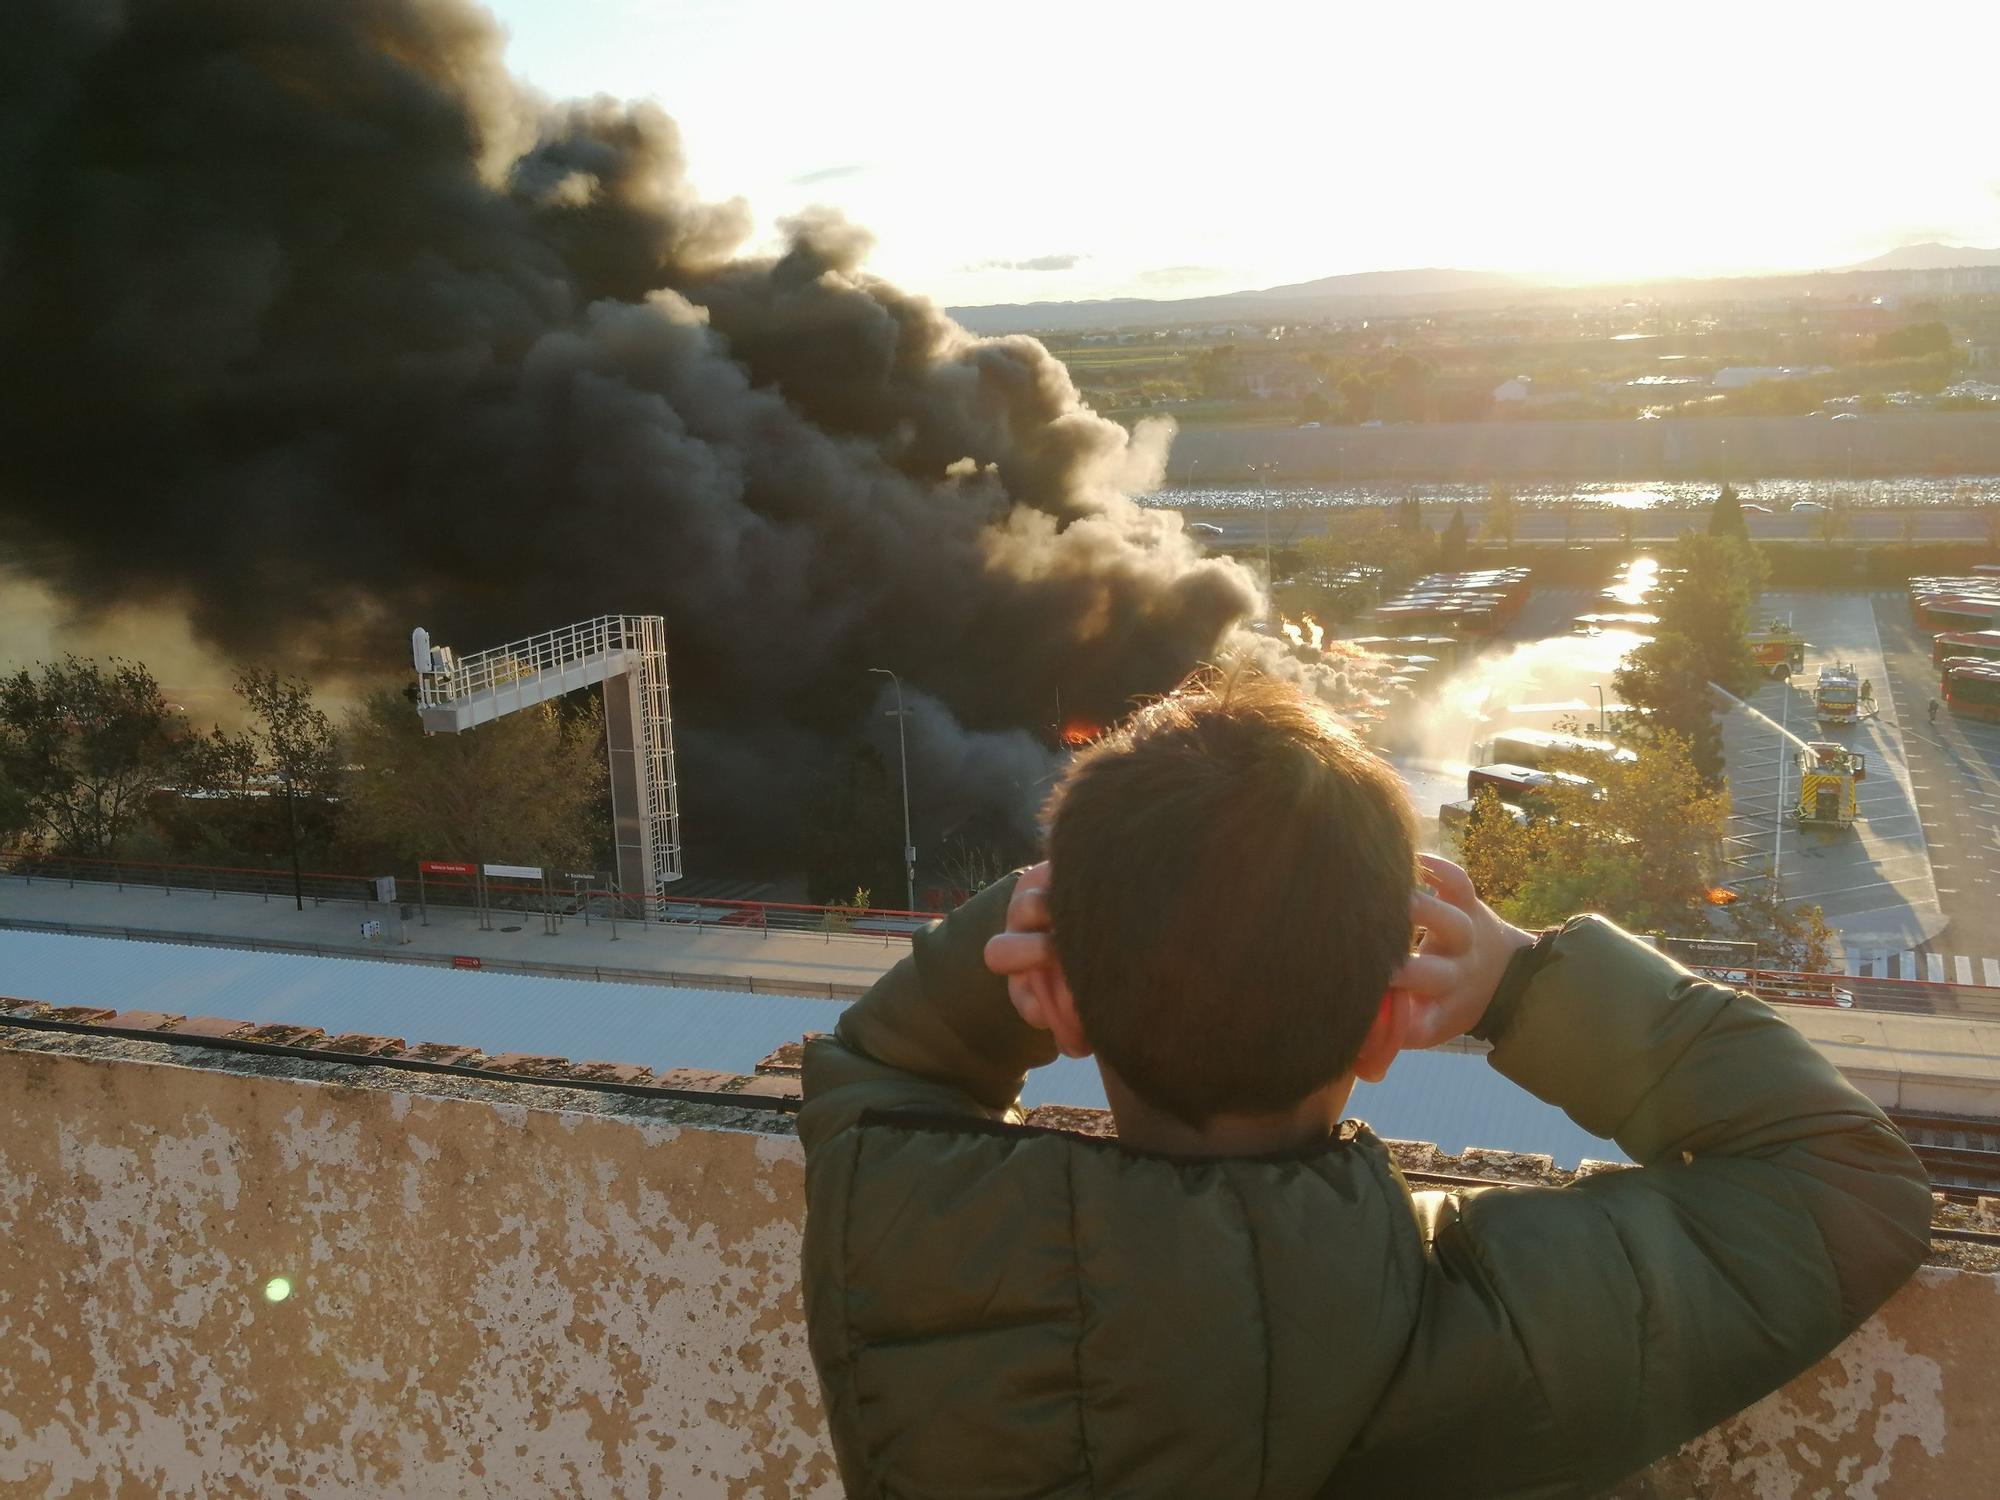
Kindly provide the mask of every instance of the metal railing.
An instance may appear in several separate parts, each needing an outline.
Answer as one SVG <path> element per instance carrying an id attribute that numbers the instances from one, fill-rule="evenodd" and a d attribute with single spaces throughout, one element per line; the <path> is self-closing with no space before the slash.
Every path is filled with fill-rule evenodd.
<path id="1" fill-rule="evenodd" d="M 247 894 L 269 899 L 292 897 L 296 886 L 290 868 L 237 867 L 73 856 L 24 851 L 0 851 L 0 874 L 20 879 L 31 887 L 35 882 L 98 885 L 162 890 L 164 894 L 191 893 L 218 897 L 223 894 Z M 375 887 L 372 877 L 324 872 L 301 872 L 295 889 L 316 905 L 335 900 L 375 905 Z"/>
<path id="2" fill-rule="evenodd" d="M 630 896 L 603 889 L 509 887 L 432 874 L 420 883 L 426 906 L 550 917 L 556 924 L 574 919 L 589 927 L 597 923 L 631 926 L 714 929 L 767 935 L 774 932 L 906 941 L 940 914 L 887 909 L 679 897 Z M 37 882 L 156 889 L 164 894 L 255 895 L 267 900 L 292 896 L 294 885 L 290 870 L 68 856 L 28 851 L 0 851 L 0 876 L 16 878 L 31 887 Z M 315 905 L 338 901 L 377 905 L 374 876 L 304 871 L 298 887 Z M 397 873 L 399 906 L 418 909 L 420 884 L 414 870 Z"/>
<path id="3" fill-rule="evenodd" d="M 589 659 L 641 651 L 644 616 L 606 615 L 458 658 L 449 669 L 420 672 L 418 678 L 420 706 L 443 706 L 484 691 L 585 664 Z"/>

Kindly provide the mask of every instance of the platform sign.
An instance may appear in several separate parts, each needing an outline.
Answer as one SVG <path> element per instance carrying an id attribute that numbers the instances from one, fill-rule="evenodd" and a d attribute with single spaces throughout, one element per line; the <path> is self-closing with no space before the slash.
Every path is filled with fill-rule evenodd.
<path id="1" fill-rule="evenodd" d="M 395 877 L 391 875 L 377 877 L 375 884 L 375 898 L 377 902 L 386 906 L 394 904 L 397 898 Z"/>
<path id="2" fill-rule="evenodd" d="M 419 866 L 420 872 L 427 874 L 450 875 L 468 877 L 475 875 L 476 869 L 472 863 L 443 861 L 420 861 Z"/>
<path id="3" fill-rule="evenodd" d="M 521 879 L 539 881 L 543 879 L 544 870 L 540 867 L 498 864 L 484 864 L 484 872 L 488 877 Z"/>
<path id="4" fill-rule="evenodd" d="M 1662 951 L 1689 967 L 1747 970 L 1757 968 L 1758 946 L 1753 942 L 1673 937 L 1666 937 L 1661 940 Z"/>

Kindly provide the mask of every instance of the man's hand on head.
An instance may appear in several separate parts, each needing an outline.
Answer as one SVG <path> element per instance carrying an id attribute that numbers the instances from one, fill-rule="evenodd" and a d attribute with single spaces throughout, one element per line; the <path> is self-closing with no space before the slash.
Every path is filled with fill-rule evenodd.
<path id="1" fill-rule="evenodd" d="M 1021 871 L 1008 905 L 1006 930 L 989 939 L 983 952 L 988 970 L 1007 979 L 1010 999 L 1024 1022 L 1038 1029 L 1054 1032 L 1065 1054 L 1079 1057 L 1087 1052 L 1074 1023 L 1068 993 L 1055 952 L 1047 893 L 1051 876 L 1051 865 L 1047 860 Z"/>
<path id="2" fill-rule="evenodd" d="M 1399 1011 L 1400 1045 L 1412 1049 L 1433 1047 L 1462 1036 L 1480 1022 L 1516 951 L 1534 944 L 1535 937 L 1505 921 L 1481 899 L 1464 870 L 1450 861 L 1431 855 L 1418 856 L 1427 890 L 1421 884 L 1412 897 L 1412 922 L 1423 931 L 1414 953 L 1391 980 L 1392 1001 Z"/>

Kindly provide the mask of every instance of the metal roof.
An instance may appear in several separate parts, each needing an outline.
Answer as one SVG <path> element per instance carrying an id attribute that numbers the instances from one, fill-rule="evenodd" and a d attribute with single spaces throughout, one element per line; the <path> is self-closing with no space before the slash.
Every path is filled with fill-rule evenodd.
<path id="1" fill-rule="evenodd" d="M 439 967 L 0 929 L 0 993 L 57 1005 L 89 1005 L 300 1024 L 478 1047 L 483 1050 L 747 1073 L 768 1053 L 809 1031 L 830 1030 L 846 1001 L 448 969 Z M 1385 1138 L 1427 1141 L 1452 1154 L 1472 1146 L 1548 1154 L 1569 1168 L 1581 1157 L 1624 1161 L 1616 1146 L 1588 1134 L 1557 1110 L 1504 1080 L 1474 1053 L 1413 1053 L 1400 1058 L 1381 1085 L 1358 1085 L 1349 1109 Z M 1108 1107 L 1097 1070 L 1088 1060 L 1061 1059 L 1029 1076 L 1024 1103 Z"/>

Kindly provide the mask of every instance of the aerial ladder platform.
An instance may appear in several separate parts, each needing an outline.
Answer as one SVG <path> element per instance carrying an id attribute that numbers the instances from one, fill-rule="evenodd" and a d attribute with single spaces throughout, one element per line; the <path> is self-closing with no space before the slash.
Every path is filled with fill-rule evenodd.
<path id="1" fill-rule="evenodd" d="M 648 915 L 659 915 L 668 885 L 682 877 L 682 857 L 663 616 L 607 615 L 465 656 L 434 645 L 422 627 L 412 633 L 412 657 L 417 673 L 418 711 L 426 732 L 461 733 L 585 688 L 602 687 L 619 891 L 652 901 Z"/>

